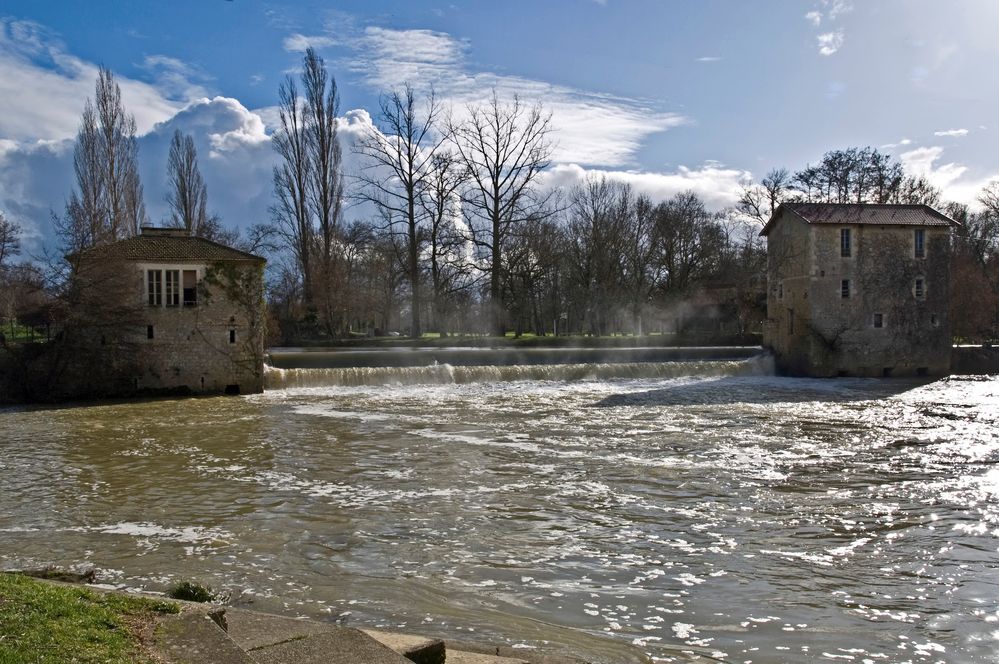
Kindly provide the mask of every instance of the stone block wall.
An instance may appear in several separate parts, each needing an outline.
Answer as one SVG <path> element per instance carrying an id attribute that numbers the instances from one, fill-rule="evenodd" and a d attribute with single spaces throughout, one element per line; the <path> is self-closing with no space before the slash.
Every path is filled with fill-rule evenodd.
<path id="1" fill-rule="evenodd" d="M 248 311 L 248 307 L 232 301 L 220 286 L 207 284 L 201 280 L 197 305 L 192 307 L 146 307 L 144 311 L 145 327 L 137 331 L 135 342 L 141 345 L 141 370 L 135 381 L 135 389 L 142 391 L 167 391 L 186 390 L 198 394 L 227 393 L 255 393 L 263 391 L 263 320 L 252 320 L 262 312 Z M 239 270 L 261 270 L 255 265 L 244 265 Z M 262 300 L 262 291 L 256 296 Z"/>
<path id="2" fill-rule="evenodd" d="M 768 236 L 768 331 L 766 343 L 775 353 L 778 370 L 792 375 L 830 376 L 843 375 L 871 376 L 946 375 L 950 369 L 950 325 L 948 315 L 949 227 L 924 227 L 926 242 L 925 258 L 914 256 L 914 226 L 809 224 L 786 213 Z M 840 229 L 851 229 L 851 256 L 840 256 Z M 842 297 L 842 280 L 849 280 L 849 297 Z M 922 280 L 922 296 L 916 294 L 916 279 Z"/>

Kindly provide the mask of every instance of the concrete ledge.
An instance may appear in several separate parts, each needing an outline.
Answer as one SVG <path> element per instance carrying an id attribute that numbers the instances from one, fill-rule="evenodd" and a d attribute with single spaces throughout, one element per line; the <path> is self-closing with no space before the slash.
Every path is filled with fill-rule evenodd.
<path id="1" fill-rule="evenodd" d="M 167 661 L 176 664 L 255 664 L 254 660 L 241 649 L 221 628 L 211 615 L 194 611 L 185 611 L 178 615 L 162 618 L 156 630 L 154 650 Z"/>
<path id="2" fill-rule="evenodd" d="M 258 664 L 303 664 L 307 663 L 340 664 L 411 664 L 407 659 L 358 630 L 344 627 L 334 627 L 332 631 L 323 632 L 255 649 L 249 652 Z"/>
<path id="3" fill-rule="evenodd" d="M 367 629 L 362 629 L 361 631 L 416 664 L 445 664 L 445 644 L 442 640 L 410 635 Z"/>
<path id="4" fill-rule="evenodd" d="M 447 659 L 447 664 L 531 664 L 525 660 L 477 653 L 453 650 L 448 652 Z"/>

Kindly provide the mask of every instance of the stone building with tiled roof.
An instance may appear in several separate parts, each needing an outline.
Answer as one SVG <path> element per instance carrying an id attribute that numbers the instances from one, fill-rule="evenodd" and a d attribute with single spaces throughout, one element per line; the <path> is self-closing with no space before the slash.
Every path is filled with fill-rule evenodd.
<path id="1" fill-rule="evenodd" d="M 766 345 L 773 351 L 779 372 L 795 375 L 826 376 L 848 375 L 871 376 L 942 375 L 949 373 L 952 347 L 948 314 L 950 234 L 956 222 L 926 205 L 787 203 L 780 205 L 761 232 L 768 242 L 768 276 Z"/>
<path id="2" fill-rule="evenodd" d="M 263 282 L 264 258 L 191 235 L 186 230 L 144 227 L 139 235 L 94 248 L 70 257 L 79 278 L 92 291 L 107 291 L 127 313 L 120 325 L 92 340 L 129 359 L 121 364 L 130 375 L 116 377 L 116 381 L 136 393 L 255 393 L 263 390 L 264 326 Z"/>

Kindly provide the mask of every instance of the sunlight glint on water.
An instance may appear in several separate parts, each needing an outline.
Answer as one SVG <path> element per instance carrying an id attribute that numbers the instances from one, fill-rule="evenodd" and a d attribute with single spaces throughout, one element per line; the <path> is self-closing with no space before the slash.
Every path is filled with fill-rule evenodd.
<path id="1" fill-rule="evenodd" d="M 283 389 L 252 397 L 171 401 L 0 413 L 0 563 L 6 568 L 58 565 L 96 566 L 113 582 L 159 590 L 173 578 L 192 578 L 231 590 L 236 604 L 471 640 L 507 642 L 551 652 L 574 652 L 607 662 L 722 660 L 728 661 L 993 662 L 999 649 L 999 473 L 999 380 L 952 379 L 926 384 L 905 381 L 781 379 L 737 367 L 697 376 L 658 373 L 617 377 L 601 368 L 568 382 L 513 375 L 486 382 L 453 378 L 440 384 L 341 385 Z"/>

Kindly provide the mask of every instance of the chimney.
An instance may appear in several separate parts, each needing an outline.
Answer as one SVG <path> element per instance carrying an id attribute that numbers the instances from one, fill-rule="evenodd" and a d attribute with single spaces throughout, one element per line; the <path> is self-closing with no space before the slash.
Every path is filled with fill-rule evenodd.
<path id="1" fill-rule="evenodd" d="M 187 228 L 167 227 L 141 226 L 141 236 L 154 237 L 189 237 L 191 234 Z"/>

